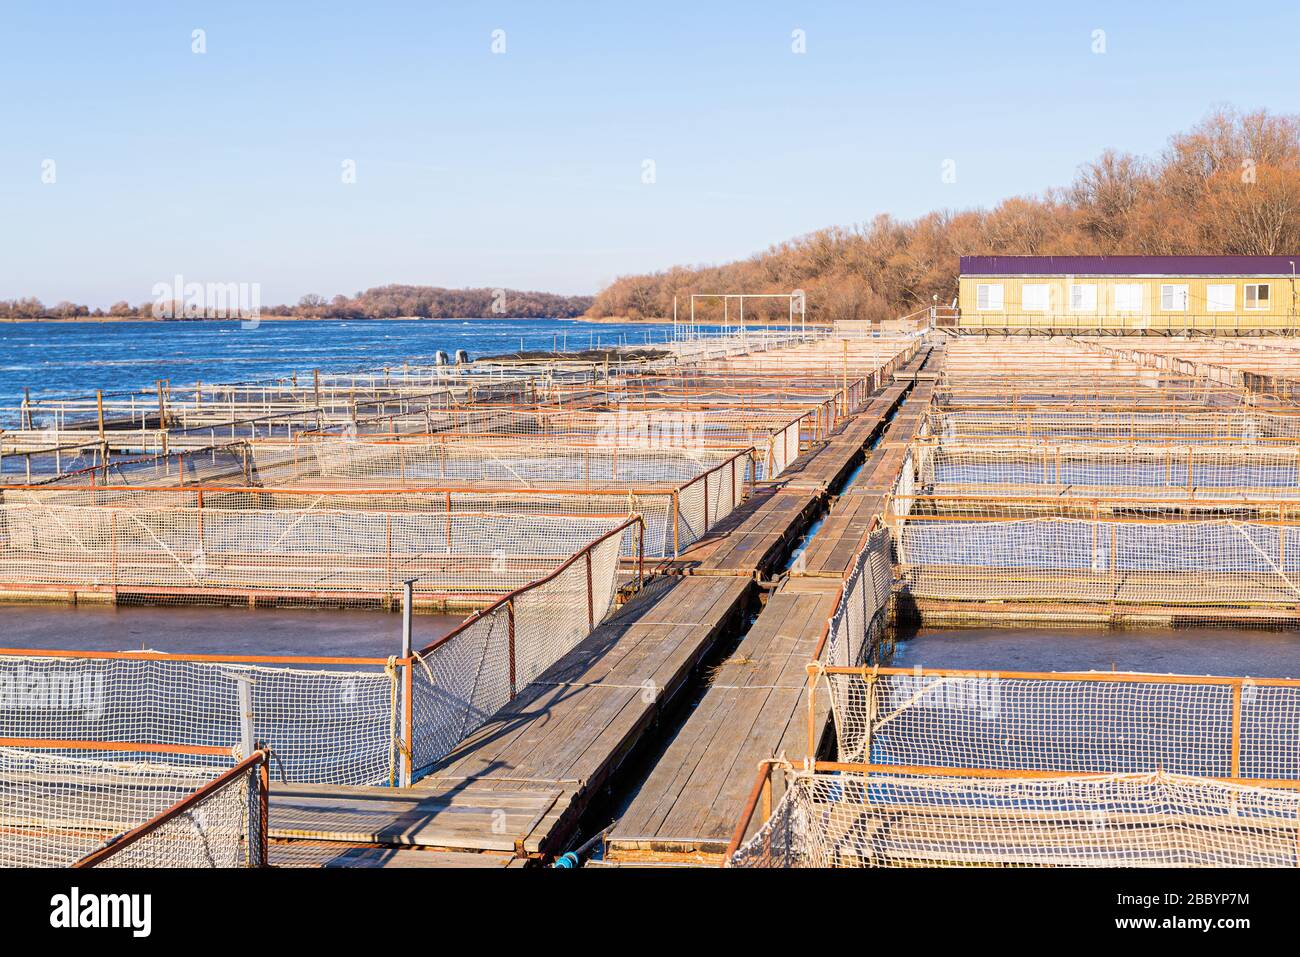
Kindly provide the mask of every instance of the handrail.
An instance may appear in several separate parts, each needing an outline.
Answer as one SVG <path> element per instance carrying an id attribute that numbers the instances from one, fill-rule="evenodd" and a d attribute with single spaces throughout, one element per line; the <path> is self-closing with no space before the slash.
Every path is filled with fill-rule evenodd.
<path id="1" fill-rule="evenodd" d="M 110 840 L 104 847 L 92 852 L 70 866 L 74 868 L 91 868 L 116 855 L 187 811 L 193 806 L 226 787 L 256 766 L 260 770 L 259 807 L 257 834 L 259 843 L 256 866 L 267 865 L 268 819 L 268 767 L 269 751 L 261 748 L 153 818 Z"/>
<path id="2" fill-rule="evenodd" d="M 918 677 L 939 677 L 1011 680 L 1023 679 L 1055 681 L 1087 681 L 1105 683 L 1145 683 L 1239 687 L 1300 687 L 1300 679 L 1284 678 L 1255 678 L 1243 676 L 1184 675 L 1168 673 L 1118 672 L 1083 671 L 1079 672 L 1004 671 L 920 667 L 916 668 L 867 666 L 826 666 L 817 668 L 822 673 L 868 676 L 873 675 L 891 675 Z"/>
<path id="3" fill-rule="evenodd" d="M 499 598 L 490 605 L 472 615 L 449 632 L 418 652 L 418 657 L 424 657 L 470 628 L 481 619 L 493 613 L 514 600 L 518 596 L 553 580 L 569 568 L 577 561 L 587 556 L 599 545 L 614 535 L 618 535 L 634 525 L 640 526 L 640 535 L 644 537 L 644 522 L 640 515 L 634 515 L 621 525 L 606 532 L 572 555 L 544 577 L 537 579 L 515 589 Z M 643 558 L 641 558 L 638 573 L 639 580 L 643 575 Z"/>

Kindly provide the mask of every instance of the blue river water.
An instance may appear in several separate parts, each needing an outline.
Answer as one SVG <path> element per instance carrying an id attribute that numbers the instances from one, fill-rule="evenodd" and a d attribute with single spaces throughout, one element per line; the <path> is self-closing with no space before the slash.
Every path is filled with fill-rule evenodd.
<path id="1" fill-rule="evenodd" d="M 595 346 L 636 345 L 662 341 L 671 334 L 671 325 L 594 323 L 567 319 L 371 320 L 263 321 L 254 328 L 243 328 L 238 321 L 144 322 L 0 323 L 0 407 L 16 407 L 26 387 L 34 398 L 59 394 L 82 395 L 153 387 L 158 379 L 170 379 L 173 384 L 257 379 L 316 369 L 335 372 L 432 361 L 435 352 L 464 349 L 474 358 L 520 350 L 563 348 L 573 351 Z"/>

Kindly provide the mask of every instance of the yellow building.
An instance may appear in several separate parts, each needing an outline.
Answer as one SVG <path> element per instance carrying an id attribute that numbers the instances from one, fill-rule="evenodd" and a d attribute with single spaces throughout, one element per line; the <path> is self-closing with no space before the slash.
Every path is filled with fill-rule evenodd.
<path id="1" fill-rule="evenodd" d="M 1294 331 L 1299 329 L 1296 266 L 1300 256 L 973 256 L 961 258 L 957 327 L 963 332 L 1034 333 L 1100 332 L 1177 335 L 1191 333 L 1246 334 L 1270 331 Z"/>

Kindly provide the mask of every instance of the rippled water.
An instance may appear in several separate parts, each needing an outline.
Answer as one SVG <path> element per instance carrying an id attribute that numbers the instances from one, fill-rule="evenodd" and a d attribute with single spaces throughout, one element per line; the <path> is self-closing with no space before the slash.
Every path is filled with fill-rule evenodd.
<path id="1" fill-rule="evenodd" d="M 26 386 L 34 398 L 57 393 L 88 394 L 99 388 L 107 391 L 149 388 L 160 378 L 179 383 L 229 381 L 282 375 L 295 371 L 337 371 L 432 361 L 435 351 L 467 350 L 472 358 L 520 350 L 563 348 L 574 350 L 600 345 L 637 345 L 665 339 L 671 325 L 590 323 L 576 320 L 482 319 L 456 320 L 262 321 L 256 328 L 244 329 L 239 322 L 0 323 L 0 406 L 16 406 Z"/>

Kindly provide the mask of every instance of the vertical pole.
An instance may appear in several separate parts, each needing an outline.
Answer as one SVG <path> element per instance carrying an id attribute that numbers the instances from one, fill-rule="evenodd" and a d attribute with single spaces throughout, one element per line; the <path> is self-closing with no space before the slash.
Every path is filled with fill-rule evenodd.
<path id="1" fill-rule="evenodd" d="M 587 603 L 588 608 L 589 630 L 594 630 L 594 602 L 593 579 L 592 554 L 591 546 L 589 546 L 586 552 Z"/>
<path id="2" fill-rule="evenodd" d="M 417 579 L 405 579 L 403 585 L 401 651 L 399 666 L 402 670 L 403 692 L 401 700 L 401 720 L 399 724 L 406 744 L 401 748 L 399 775 L 400 786 L 408 788 L 411 784 L 413 743 L 411 729 L 413 725 L 411 682 L 413 671 L 412 665 L 413 585 Z"/>
<path id="3" fill-rule="evenodd" d="M 269 865 L 269 754 L 264 745 L 260 745 L 263 755 L 258 769 L 259 787 L 259 810 L 258 859 L 254 866 L 265 867 Z"/>
<path id="4" fill-rule="evenodd" d="M 238 696 L 240 727 L 240 740 L 241 754 L 246 757 L 252 755 L 255 750 L 254 725 L 254 719 L 252 699 L 252 679 L 247 677 L 236 677 Z"/>

